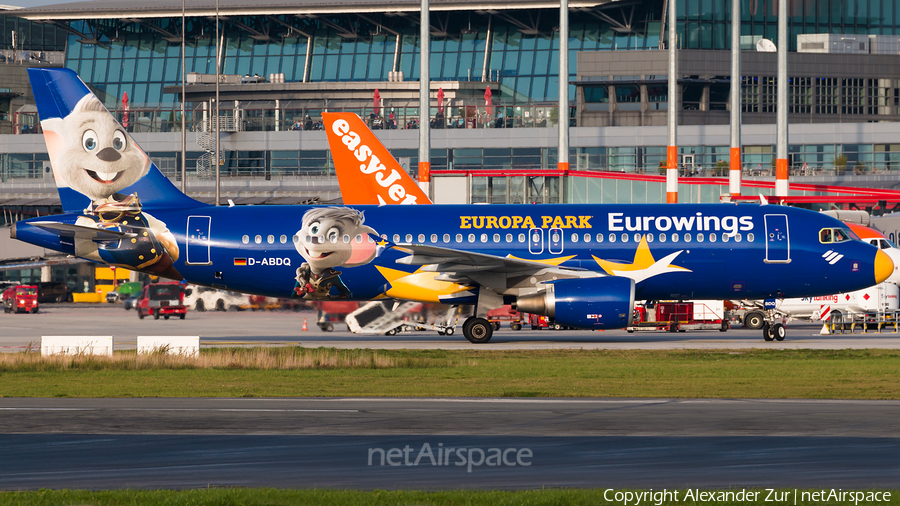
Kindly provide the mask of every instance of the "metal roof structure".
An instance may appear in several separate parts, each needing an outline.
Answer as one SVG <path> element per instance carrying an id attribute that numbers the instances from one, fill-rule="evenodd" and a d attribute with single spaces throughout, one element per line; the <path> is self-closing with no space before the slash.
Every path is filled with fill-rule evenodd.
<path id="1" fill-rule="evenodd" d="M 271 15 L 306 15 L 348 13 L 395 13 L 399 15 L 420 10 L 421 0 L 219 0 L 219 16 Z M 20 9 L 9 13 L 25 19 L 41 21 L 96 19 L 146 18 L 178 17 L 182 16 L 182 0 L 93 0 Z M 430 0 L 431 11 L 481 11 L 486 13 L 506 10 L 559 8 L 559 2 L 544 0 Z M 216 16 L 216 0 L 186 0 L 185 13 L 190 16 Z M 613 3 L 625 3 L 620 0 L 569 0 L 570 9 L 589 9 Z"/>

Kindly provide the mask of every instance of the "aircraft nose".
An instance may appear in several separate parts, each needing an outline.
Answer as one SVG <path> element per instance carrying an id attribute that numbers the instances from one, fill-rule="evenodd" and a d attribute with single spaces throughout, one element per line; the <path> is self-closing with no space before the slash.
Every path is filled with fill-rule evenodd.
<path id="1" fill-rule="evenodd" d="M 875 257 L 874 265 L 874 269 L 876 284 L 883 282 L 890 277 L 893 271 L 894 267 L 893 261 L 891 259 L 884 251 L 878 250 Z"/>

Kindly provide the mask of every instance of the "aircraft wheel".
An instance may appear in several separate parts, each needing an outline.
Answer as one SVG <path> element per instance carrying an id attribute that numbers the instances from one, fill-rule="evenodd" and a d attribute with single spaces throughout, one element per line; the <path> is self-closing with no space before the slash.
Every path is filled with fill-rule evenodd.
<path id="1" fill-rule="evenodd" d="M 157 311 L 152 311 L 153 315 L 153 318 L 156 320 L 158 320 L 160 315 L 159 310 L 155 310 Z"/>
<path id="2" fill-rule="evenodd" d="M 757 311 L 753 311 L 745 315 L 744 319 L 744 323 L 746 327 L 753 330 L 762 329 L 765 323 L 765 319 L 763 314 Z"/>
<path id="3" fill-rule="evenodd" d="M 561 325 L 557 323 L 553 325 L 553 329 L 558 331 L 563 329 L 562 325 Z"/>
<path id="4" fill-rule="evenodd" d="M 137 314 L 140 320 L 144 318 L 144 315 L 140 309 L 137 309 Z"/>
<path id="5" fill-rule="evenodd" d="M 483 318 L 474 317 L 466 320 L 464 324 L 463 331 L 466 339 L 475 344 L 481 344 L 489 342 L 493 333 L 493 326 L 490 322 Z"/>
<path id="6" fill-rule="evenodd" d="M 774 341 L 775 337 L 773 332 L 770 332 L 770 327 L 768 323 L 765 323 L 762 328 L 763 336 L 765 341 L 769 342 Z"/>
<path id="7" fill-rule="evenodd" d="M 784 340 L 786 336 L 786 329 L 784 325 L 780 323 L 777 323 L 772 326 L 772 331 L 774 339 L 780 342 Z"/>
<path id="8" fill-rule="evenodd" d="M 450 327 L 445 330 L 445 334 L 448 335 L 452 335 L 455 333 L 455 329 L 452 327 Z"/>

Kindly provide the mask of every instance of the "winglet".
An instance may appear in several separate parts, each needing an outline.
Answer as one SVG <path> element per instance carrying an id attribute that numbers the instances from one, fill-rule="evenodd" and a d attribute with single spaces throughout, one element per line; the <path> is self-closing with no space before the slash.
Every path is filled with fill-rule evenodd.
<path id="1" fill-rule="evenodd" d="M 125 129 L 116 120 L 73 70 L 62 68 L 28 68 L 28 72 L 63 209 L 68 213 L 80 213 L 93 205 L 124 194 L 139 194 L 143 208 L 191 208 L 205 205 L 181 193 L 158 169 Z"/>
<path id="2" fill-rule="evenodd" d="M 433 203 L 372 132 L 355 113 L 322 113 L 324 124 L 338 179 L 344 205 L 429 204 Z"/>

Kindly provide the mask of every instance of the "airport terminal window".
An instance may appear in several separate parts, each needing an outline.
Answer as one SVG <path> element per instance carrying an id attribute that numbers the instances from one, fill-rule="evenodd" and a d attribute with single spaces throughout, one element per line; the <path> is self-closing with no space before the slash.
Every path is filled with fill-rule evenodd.
<path id="1" fill-rule="evenodd" d="M 242 238 L 242 243 L 244 244 L 248 244 L 249 242 L 249 236 L 247 235 L 243 235 Z"/>

